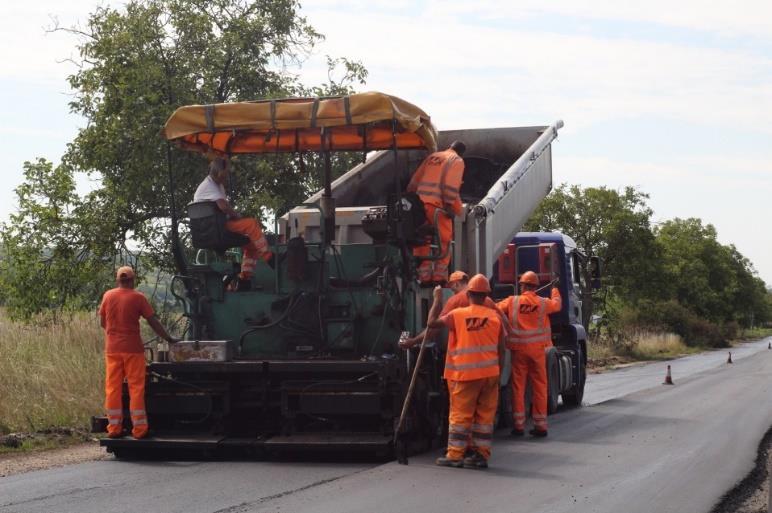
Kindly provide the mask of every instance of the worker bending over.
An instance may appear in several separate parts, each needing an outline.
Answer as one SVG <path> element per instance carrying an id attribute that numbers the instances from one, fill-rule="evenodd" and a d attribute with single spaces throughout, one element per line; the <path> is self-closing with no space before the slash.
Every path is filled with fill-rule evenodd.
<path id="1" fill-rule="evenodd" d="M 209 167 L 209 174 L 198 187 L 194 195 L 193 202 L 214 201 L 220 210 L 227 215 L 226 227 L 229 231 L 247 236 L 250 242 L 241 247 L 243 252 L 239 279 L 239 290 L 248 289 L 258 259 L 273 267 L 274 258 L 263 232 L 260 222 L 254 218 L 243 217 L 233 209 L 228 200 L 225 191 L 225 185 L 229 177 L 230 164 L 227 159 L 219 157 L 211 161 Z"/>
<path id="2" fill-rule="evenodd" d="M 433 153 L 424 159 L 412 177 L 407 187 L 407 191 L 417 193 L 424 205 L 427 222 L 434 226 L 436 214 L 440 243 L 439 253 L 444 256 L 437 260 L 421 260 L 418 269 L 418 280 L 423 283 L 443 283 L 447 280 L 450 257 L 449 245 L 453 235 L 452 215 L 461 215 L 463 208 L 460 197 L 460 189 L 463 181 L 464 163 L 462 157 L 465 151 L 465 145 L 459 141 L 454 141 L 447 150 Z M 413 255 L 418 258 L 431 256 L 431 248 L 429 243 L 414 248 Z M 438 208 L 445 211 L 438 213 Z"/>
<path id="3" fill-rule="evenodd" d="M 552 346 L 551 328 L 549 314 L 560 311 L 562 303 L 556 280 L 552 283 L 551 298 L 547 299 L 537 295 L 536 290 L 539 285 L 539 279 L 533 271 L 527 271 L 519 279 L 521 294 L 507 298 L 497 304 L 501 312 L 506 315 L 511 325 L 511 331 L 508 337 L 507 346 L 512 352 L 513 424 L 512 436 L 524 436 L 526 416 L 524 395 L 528 378 L 532 385 L 532 415 L 534 426 L 530 433 L 533 437 L 547 437 L 547 408 L 548 386 L 545 353 L 545 349 Z"/>
<path id="4" fill-rule="evenodd" d="M 439 318 L 442 289 L 438 285 L 434 290 L 434 299 L 426 326 L 431 329 L 446 327 L 454 336 L 448 347 L 444 375 L 448 383 L 450 403 L 449 414 L 449 437 L 446 455 L 437 459 L 436 464 L 442 466 L 476 468 L 487 468 L 491 452 L 495 415 L 498 403 L 500 364 L 504 354 L 504 332 L 497 312 L 482 305 L 491 289 L 487 279 L 479 273 L 470 280 L 466 291 L 471 305 L 453 310 Z"/>
<path id="5" fill-rule="evenodd" d="M 108 420 L 108 438 L 118 438 L 123 436 L 123 426 L 122 384 L 125 378 L 128 384 L 130 402 L 129 407 L 132 424 L 132 436 L 138 439 L 146 437 L 148 433 L 148 425 L 144 398 L 146 375 L 146 366 L 143 343 L 140 335 L 139 318 L 144 317 L 153 330 L 162 338 L 171 343 L 176 342 L 162 326 L 145 296 L 134 289 L 135 281 L 135 273 L 131 267 L 125 266 L 118 269 L 116 275 L 117 287 L 107 291 L 103 296 L 99 310 L 100 321 L 106 335 L 105 355 L 106 365 L 105 394 L 105 404 Z"/>

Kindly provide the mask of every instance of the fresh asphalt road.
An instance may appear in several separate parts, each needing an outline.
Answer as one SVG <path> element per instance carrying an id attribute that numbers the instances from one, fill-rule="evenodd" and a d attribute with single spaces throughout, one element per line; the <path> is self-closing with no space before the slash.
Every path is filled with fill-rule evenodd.
<path id="1" fill-rule="evenodd" d="M 409 466 L 350 463 L 240 462 L 127 462 L 107 460 L 0 478 L 0 513 L 17 512 L 78 513 L 141 512 L 232 513 L 239 512 L 443 512 L 471 511 L 500 512 L 708 512 L 718 499 L 752 468 L 758 443 L 772 423 L 772 354 L 764 340 L 733 350 L 734 365 L 727 365 L 725 351 L 698 355 L 671 361 L 675 386 L 661 386 L 666 364 L 660 362 L 589 377 L 585 408 L 564 411 L 550 418 L 550 437 L 544 440 L 496 438 L 490 469 L 486 471 L 440 468 L 431 464 L 437 453 L 411 457 Z"/>

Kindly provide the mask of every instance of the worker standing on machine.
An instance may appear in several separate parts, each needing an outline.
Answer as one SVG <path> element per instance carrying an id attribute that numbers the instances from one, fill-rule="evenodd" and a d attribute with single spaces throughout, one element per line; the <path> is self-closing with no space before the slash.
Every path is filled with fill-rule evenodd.
<path id="1" fill-rule="evenodd" d="M 446 283 L 448 276 L 448 269 L 451 257 L 449 247 L 453 234 L 452 216 L 461 214 L 463 210 L 460 194 L 464 170 L 464 162 L 462 158 L 466 148 L 463 142 L 454 141 L 447 150 L 433 153 L 424 159 L 412 177 L 407 187 L 407 191 L 417 193 L 424 205 L 426 219 L 429 224 L 434 225 L 436 214 L 440 243 L 439 251 L 443 258 L 435 260 L 421 260 L 418 269 L 418 280 L 423 283 Z M 429 243 L 413 248 L 413 256 L 421 258 L 433 255 Z M 445 213 L 436 211 L 441 208 Z"/>
<path id="2" fill-rule="evenodd" d="M 226 195 L 225 188 L 229 174 L 230 164 L 228 160 L 219 156 L 210 162 L 209 174 L 198 187 L 193 198 L 193 202 L 214 201 L 220 210 L 228 216 L 226 227 L 229 231 L 247 236 L 250 242 L 242 247 L 243 254 L 241 265 L 241 271 L 238 277 L 239 282 L 238 290 L 248 290 L 255 267 L 258 259 L 262 260 L 272 267 L 274 266 L 274 256 L 263 233 L 262 226 L 258 220 L 248 217 L 243 217 L 231 207 Z"/>
<path id="3" fill-rule="evenodd" d="M 466 292 L 469 297 L 470 306 L 455 309 L 439 318 L 442 290 L 438 285 L 434 290 L 434 298 L 427 323 L 429 330 L 445 327 L 454 334 L 453 343 L 448 346 L 444 375 L 448 383 L 450 401 L 449 418 L 449 436 L 446 456 L 437 459 L 436 464 L 442 466 L 474 468 L 487 468 L 491 452 L 495 415 L 498 403 L 500 363 L 504 355 L 504 331 L 497 312 L 483 305 L 487 296 L 491 292 L 489 281 L 479 273 L 470 280 Z M 465 457 L 468 449 L 471 454 Z"/>
<path id="4" fill-rule="evenodd" d="M 153 309 L 144 295 L 134 289 L 135 283 L 135 272 L 130 266 L 123 266 L 118 269 L 116 275 L 117 287 L 107 291 L 103 296 L 99 310 L 100 321 L 106 335 L 105 353 L 106 365 L 105 394 L 105 404 L 108 420 L 108 438 L 118 438 L 123 436 L 123 418 L 122 389 L 123 379 L 127 380 L 130 399 L 129 407 L 132 423 L 132 436 L 138 439 L 146 437 L 148 433 L 148 425 L 145 407 L 145 395 L 146 366 L 143 343 L 140 335 L 139 318 L 144 317 L 153 330 L 162 338 L 171 343 L 177 342 L 167 332 L 155 315 Z"/>
<path id="5" fill-rule="evenodd" d="M 513 415 L 514 427 L 511 433 L 515 436 L 524 436 L 526 416 L 525 405 L 525 392 L 527 380 L 530 379 L 532 386 L 532 415 L 534 427 L 529 433 L 535 437 L 547 437 L 547 406 L 548 386 L 546 366 L 545 349 L 552 346 L 550 319 L 549 314 L 560 311 L 562 303 L 556 280 L 552 282 L 551 299 L 543 298 L 536 293 L 539 283 L 538 276 L 532 271 L 527 271 L 519 279 L 521 294 L 507 298 L 497 304 L 500 311 L 507 316 L 511 325 L 511 332 L 508 337 L 508 346 L 512 351 L 512 369 Z"/>

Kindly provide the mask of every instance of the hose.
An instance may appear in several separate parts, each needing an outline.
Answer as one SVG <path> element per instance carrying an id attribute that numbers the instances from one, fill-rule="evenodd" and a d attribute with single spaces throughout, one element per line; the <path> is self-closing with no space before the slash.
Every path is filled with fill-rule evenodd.
<path id="1" fill-rule="evenodd" d="M 254 326 L 244 331 L 239 338 L 238 347 L 239 356 L 241 355 L 243 348 L 243 342 L 245 337 L 257 331 L 274 327 L 278 325 L 289 315 L 296 304 L 296 300 L 301 294 L 295 294 L 291 296 L 286 310 L 280 315 L 278 319 L 268 324 Z"/>

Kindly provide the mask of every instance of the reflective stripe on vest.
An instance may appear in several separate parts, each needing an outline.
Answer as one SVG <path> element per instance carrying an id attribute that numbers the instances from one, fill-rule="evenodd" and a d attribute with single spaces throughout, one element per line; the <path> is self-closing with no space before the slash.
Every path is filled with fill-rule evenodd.
<path id="1" fill-rule="evenodd" d="M 518 321 L 520 301 L 522 296 L 518 295 L 512 300 L 510 308 L 510 316 L 512 327 L 507 341 L 511 344 L 522 344 L 551 342 L 551 330 L 546 324 L 547 315 L 546 311 L 547 309 L 546 300 L 538 295 L 539 304 L 537 328 L 529 329 L 518 329 L 519 324 Z"/>
<path id="2" fill-rule="evenodd" d="M 499 371 L 499 362 L 498 345 L 501 322 L 496 314 L 489 308 L 479 305 L 471 305 L 466 307 L 457 308 L 452 311 L 454 343 L 448 349 L 446 360 L 444 377 L 449 380 L 457 380 L 461 381 L 485 378 L 498 375 Z"/>
<path id="3" fill-rule="evenodd" d="M 454 370 L 458 371 L 476 369 L 484 368 L 489 367 L 498 366 L 499 359 L 498 357 L 492 359 L 478 362 L 474 362 L 462 364 L 458 364 L 446 363 L 446 369 Z"/>
<path id="4" fill-rule="evenodd" d="M 453 355 L 470 354 L 482 352 L 495 351 L 499 350 L 497 345 L 488 345 L 490 346 L 467 347 L 450 351 L 449 354 Z"/>
<path id="5" fill-rule="evenodd" d="M 416 183 L 416 192 L 422 199 L 426 203 L 436 204 L 430 200 L 433 198 L 439 199 L 441 204 L 451 204 L 459 199 L 459 188 L 446 184 L 446 176 L 452 165 L 460 159 L 457 155 L 453 154 L 448 156 L 443 164 L 438 177 L 430 176 L 439 181 L 423 180 Z"/>

